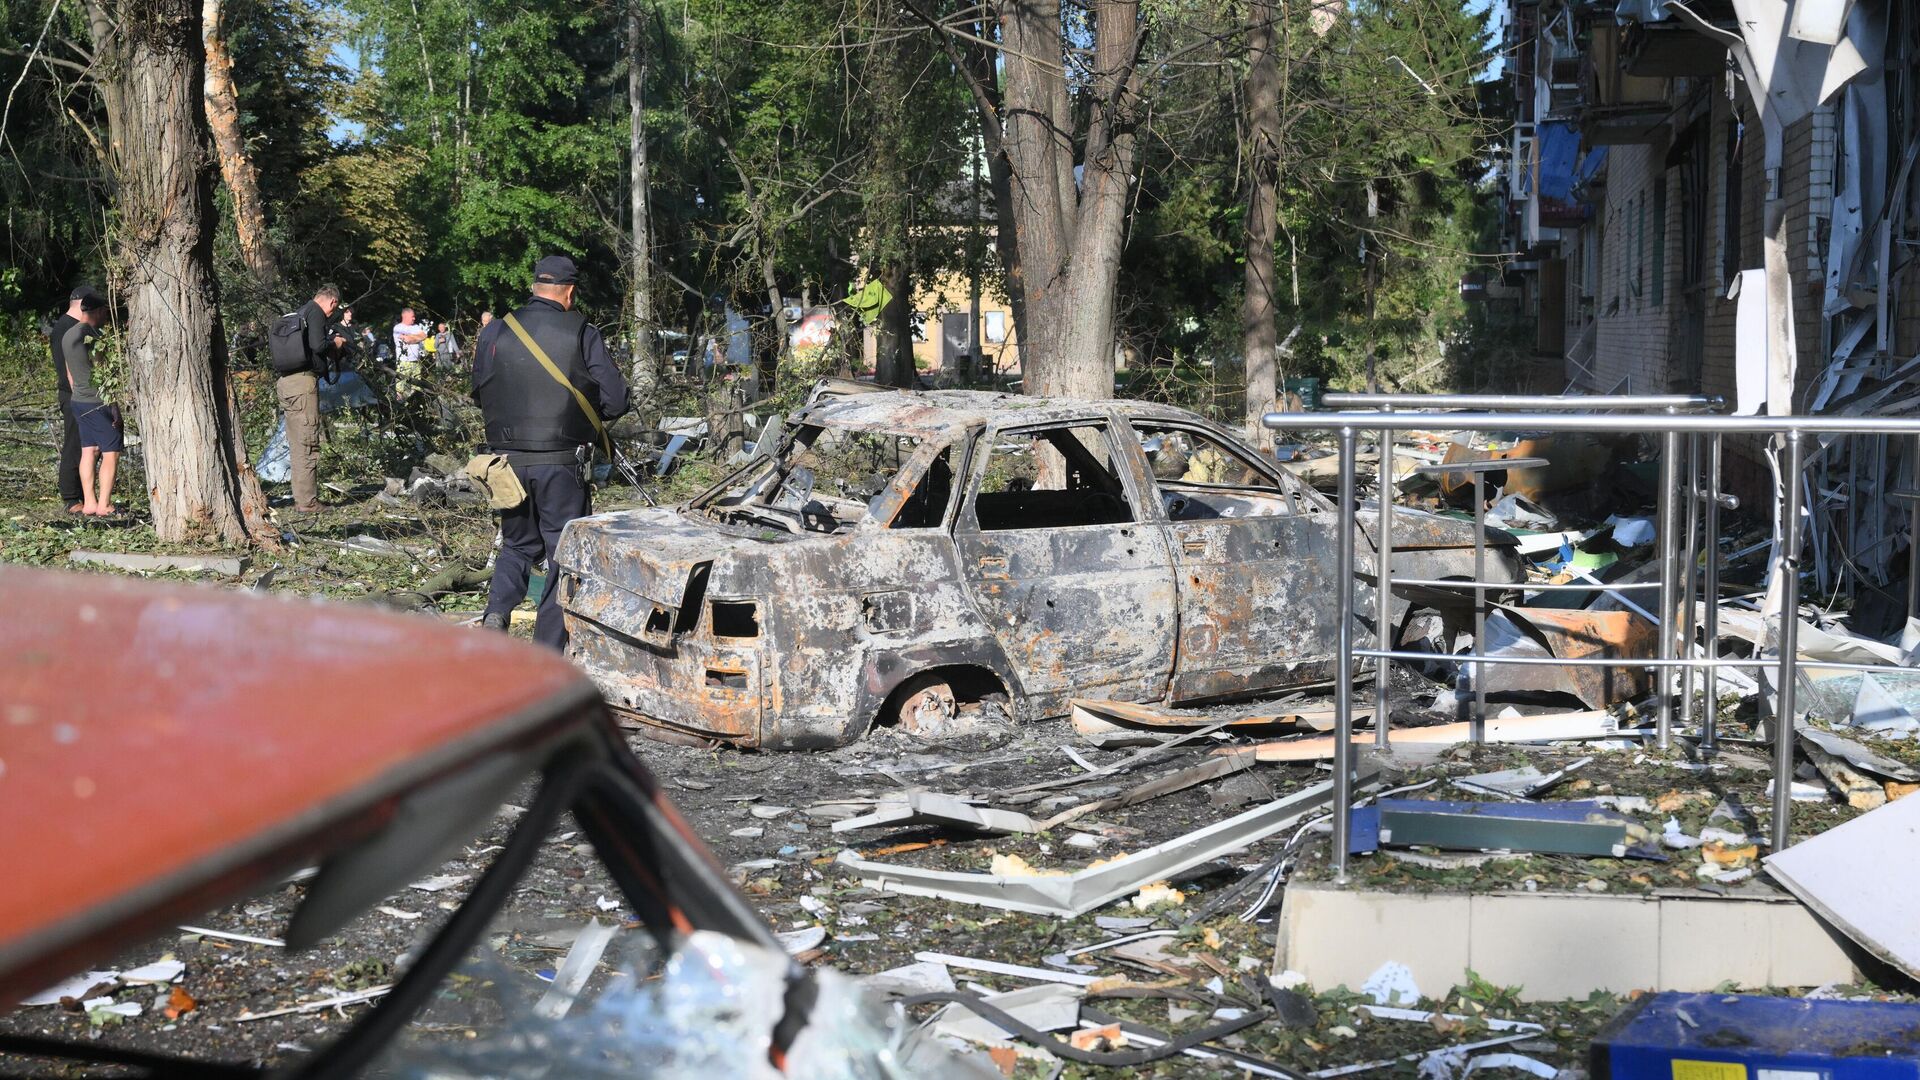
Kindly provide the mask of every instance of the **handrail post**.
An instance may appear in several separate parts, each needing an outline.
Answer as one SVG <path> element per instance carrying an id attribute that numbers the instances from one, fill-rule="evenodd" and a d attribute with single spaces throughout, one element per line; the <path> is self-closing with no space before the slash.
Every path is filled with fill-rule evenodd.
<path id="1" fill-rule="evenodd" d="M 1353 639 L 1355 557 L 1355 459 L 1357 451 L 1356 429 L 1350 425 L 1339 428 L 1340 464 L 1337 494 L 1338 501 L 1336 567 L 1336 588 L 1339 612 L 1337 635 L 1337 668 L 1335 678 L 1335 726 L 1332 835 L 1334 879 L 1337 885 L 1347 883 L 1353 768 L 1352 722 L 1353 716 Z"/>
<path id="2" fill-rule="evenodd" d="M 1789 429 L 1785 434 L 1787 464 L 1782 529 L 1782 552 L 1777 571 L 1781 576 L 1781 622 L 1778 635 L 1777 704 L 1774 731 L 1771 847 L 1776 854 L 1789 846 L 1791 792 L 1795 743 L 1797 631 L 1798 627 L 1800 522 L 1799 507 L 1802 497 L 1803 448 L 1801 431 Z"/>
<path id="3" fill-rule="evenodd" d="M 1486 655 L 1487 591 L 1485 585 L 1485 528 L 1484 473 L 1480 468 L 1472 471 L 1474 509 L 1474 655 Z M 1488 677 L 1484 664 L 1476 663 L 1470 667 L 1473 673 L 1474 707 L 1471 726 L 1471 742 L 1476 746 L 1484 744 Z"/>
<path id="4" fill-rule="evenodd" d="M 1376 637 L 1382 649 L 1392 649 L 1397 643 L 1392 638 L 1391 552 L 1395 507 L 1393 470 L 1394 432 L 1384 428 L 1380 432 L 1377 504 L 1379 508 L 1378 541 L 1376 560 Z M 1392 661 L 1381 657 L 1376 663 L 1375 745 L 1384 751 L 1390 744 L 1391 681 Z M 1390 405 L 1382 411 L 1392 411 Z"/>
<path id="5" fill-rule="evenodd" d="M 1907 616 L 1909 620 L 1920 616 L 1920 500 L 1915 500 L 1910 507 L 1909 536 L 1909 582 Z M 1916 436 L 1909 463 L 1909 469 L 1914 479 L 1914 486 L 1920 489 L 1920 436 Z"/>
<path id="6" fill-rule="evenodd" d="M 1698 554 L 1699 528 L 1704 487 L 1701 481 L 1700 457 L 1701 437 L 1697 432 L 1686 435 L 1686 478 L 1684 486 L 1687 501 L 1685 533 L 1682 545 L 1682 584 L 1680 598 L 1683 608 L 1677 621 L 1679 636 L 1678 656 L 1691 657 L 1697 622 L 1696 597 L 1699 591 Z M 1693 731 L 1695 718 L 1695 691 L 1698 681 L 1696 668 L 1688 667 L 1680 670 L 1681 724 L 1683 730 Z"/>
<path id="7" fill-rule="evenodd" d="M 1661 439 L 1661 486 L 1658 496 L 1658 555 L 1660 562 L 1658 656 L 1661 661 L 1674 660 L 1676 631 L 1674 616 L 1676 609 L 1678 538 L 1679 434 L 1670 428 L 1663 431 Z M 1656 745 L 1663 750 L 1670 746 L 1673 716 L 1673 669 L 1663 665 L 1656 672 L 1657 716 Z M 1676 410 L 1667 409 L 1668 416 L 1672 416 Z"/>
<path id="8" fill-rule="evenodd" d="M 1705 628 L 1704 632 L 1706 655 L 1709 660 L 1718 659 L 1720 547 L 1718 543 L 1722 457 L 1722 435 L 1715 433 L 1708 436 L 1708 492 L 1704 513 L 1704 542 L 1706 546 L 1706 559 L 1704 576 Z M 1705 698 L 1701 732 L 1701 750 L 1710 755 L 1717 750 L 1717 724 L 1719 703 L 1717 666 L 1710 663 L 1705 669 Z"/>

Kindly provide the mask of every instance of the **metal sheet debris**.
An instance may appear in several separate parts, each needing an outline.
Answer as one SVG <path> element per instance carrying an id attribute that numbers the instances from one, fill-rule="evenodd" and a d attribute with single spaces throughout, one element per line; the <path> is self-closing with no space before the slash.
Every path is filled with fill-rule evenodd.
<path id="1" fill-rule="evenodd" d="M 1654 653 L 1655 626 L 1628 611 L 1577 611 L 1496 605 L 1486 620 L 1487 640 L 1484 651 L 1488 656 L 1574 659 L 1648 656 Z M 1483 682 L 1489 693 L 1539 692 L 1565 694 L 1592 708 L 1601 708 L 1645 694 L 1649 684 L 1646 673 L 1637 669 L 1574 665 L 1468 663 L 1468 682 L 1477 687 Z"/>
<path id="2" fill-rule="evenodd" d="M 859 979 L 860 984 L 873 993 L 885 996 L 902 997 L 934 992 L 951 992 L 956 988 L 947 965 L 935 962 L 917 961 L 916 962 L 865 976 Z"/>
<path id="3" fill-rule="evenodd" d="M 1621 816 L 1593 802 L 1512 803 L 1430 800 L 1382 799 L 1374 806 L 1355 809 L 1353 835 L 1357 844 L 1374 834 L 1381 845 L 1434 847 L 1461 850 L 1505 850 L 1603 857 L 1637 857 L 1664 860 L 1652 835 L 1636 821 Z"/>
<path id="4" fill-rule="evenodd" d="M 1049 1032 L 1073 1029 L 1079 1025 L 1080 1005 L 1085 990 L 1058 983 L 1045 983 L 985 996 L 981 1000 L 1037 1030 Z M 1002 1044 L 1015 1037 L 1015 1033 L 1004 1029 L 960 1006 L 949 1004 L 941 1009 L 930 1021 L 934 1034 L 989 1044 Z"/>
<path id="5" fill-rule="evenodd" d="M 1920 979 L 1920 864 L 1909 856 L 1920 847 L 1920 798 L 1900 799 L 1763 858 L 1766 871 L 1823 919 L 1876 956 L 1911 976 Z"/>
<path id="6" fill-rule="evenodd" d="M 1486 720 L 1484 741 L 1491 744 L 1596 739 L 1638 734 L 1637 727 L 1606 710 L 1531 715 L 1493 716 Z M 1263 741 L 1243 746 L 1226 747 L 1213 751 L 1218 756 L 1251 755 L 1260 762 L 1293 762 L 1331 759 L 1336 745 L 1334 736 Z M 1449 745 L 1471 741 L 1473 725 L 1469 721 L 1429 726 L 1393 729 L 1391 736 L 1393 745 L 1418 744 Z M 1372 734 L 1351 736 L 1356 746 L 1372 744 Z"/>
<path id="7" fill-rule="evenodd" d="M 987 833 L 1034 833 L 1042 830 L 1035 820 L 1023 813 L 974 805 L 953 796 L 929 791 L 909 791 L 900 796 L 881 800 L 871 813 L 834 822 L 830 829 L 836 833 L 879 827 L 922 825 L 935 825 Z"/>
<path id="8" fill-rule="evenodd" d="M 1573 772 L 1592 762 L 1592 757 L 1586 757 L 1571 763 L 1551 773 L 1544 774 L 1535 766 L 1529 765 L 1514 769 L 1484 773 L 1453 779 L 1453 785 L 1467 791 L 1511 799 L 1529 799 L 1534 798 L 1555 786 Z"/>
<path id="9" fill-rule="evenodd" d="M 964 903 L 1043 914 L 1077 916 L 1138 891 L 1143 886 L 1231 853 L 1292 826 L 1330 801 L 1333 784 L 1329 781 L 1310 786 L 1296 793 L 1142 851 L 1062 876 L 1005 876 L 924 869 L 869 861 L 850 850 L 841 852 L 835 862 L 858 875 L 865 885 L 885 891 L 938 897 Z M 1363 773 L 1355 788 L 1375 782 L 1377 774 Z"/>

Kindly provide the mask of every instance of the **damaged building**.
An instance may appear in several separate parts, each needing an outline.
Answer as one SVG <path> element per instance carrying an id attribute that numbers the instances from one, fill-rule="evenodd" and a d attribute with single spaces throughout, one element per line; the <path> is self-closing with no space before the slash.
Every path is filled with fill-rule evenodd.
<path id="1" fill-rule="evenodd" d="M 1505 173 L 1506 249 L 1518 253 L 1506 279 L 1524 312 L 1537 318 L 1536 352 L 1561 362 L 1570 393 L 1717 393 L 1738 413 L 1900 415 L 1913 411 L 1920 344 L 1920 275 L 1915 275 L 1915 157 L 1920 145 L 1915 61 L 1920 12 L 1892 0 L 1692 0 L 1513 0 L 1506 7 L 1507 80 L 1514 111 Z M 1888 437 L 1840 437 L 1810 457 L 1811 553 L 1818 589 L 1854 596 L 1906 595 L 1908 512 L 1886 495 L 1915 488 L 1915 447 Z M 1761 439 L 1728 442 L 1726 483 L 1754 505 L 1766 505 L 1774 491 Z M 1770 330 L 1792 362 L 1774 368 L 1792 395 L 1767 390 Z M 1769 327 L 1769 303 L 1790 306 L 1790 316 Z M 1785 286 L 1768 289 L 1770 266 L 1785 269 Z"/>

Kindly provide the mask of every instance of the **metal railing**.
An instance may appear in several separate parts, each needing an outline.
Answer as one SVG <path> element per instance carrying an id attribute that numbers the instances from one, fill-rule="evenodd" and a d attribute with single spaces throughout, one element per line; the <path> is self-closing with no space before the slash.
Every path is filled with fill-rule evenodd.
<path id="1" fill-rule="evenodd" d="M 1721 407 L 1719 398 L 1677 396 L 1554 398 L 1496 395 L 1446 396 L 1337 394 L 1322 399 L 1330 406 L 1376 406 L 1376 411 L 1328 413 L 1268 413 L 1263 422 L 1274 431 L 1332 430 L 1339 436 L 1338 513 L 1338 669 L 1351 673 L 1358 658 L 1377 662 L 1375 744 L 1390 746 L 1391 661 L 1432 661 L 1434 654 L 1389 649 L 1391 590 L 1398 581 L 1392 577 L 1393 433 L 1412 430 L 1467 430 L 1487 432 L 1656 434 L 1660 437 L 1662 477 L 1658 514 L 1658 656 L 1653 658 L 1548 658 L 1484 655 L 1484 633 L 1475 637 L 1474 650 L 1454 658 L 1472 665 L 1476 685 L 1484 687 L 1488 665 L 1517 664 L 1648 669 L 1656 673 L 1657 741 L 1670 746 L 1674 708 L 1674 674 L 1682 674 L 1682 726 L 1693 726 L 1695 673 L 1704 671 L 1707 706 L 1699 724 L 1703 750 L 1714 748 L 1718 668 L 1775 668 L 1777 677 L 1773 754 L 1771 842 L 1776 852 L 1787 846 L 1793 761 L 1796 682 L 1798 668 L 1915 674 L 1918 668 L 1801 660 L 1797 653 L 1804 435 L 1828 434 L 1920 435 L 1920 419 L 1807 416 L 1735 417 L 1698 412 Z M 1722 438 L 1727 435 L 1769 435 L 1781 440 L 1787 489 L 1779 506 L 1783 554 L 1781 619 L 1773 657 L 1718 657 L 1718 510 L 1733 500 L 1719 491 Z M 1355 467 L 1358 431 L 1380 431 L 1376 620 L 1379 648 L 1354 647 L 1356 514 Z M 1352 678 L 1336 679 L 1333 860 L 1337 882 L 1346 882 L 1354 763 Z M 1705 584 L 1705 656 L 1678 656 L 1692 648 L 1696 591 Z M 1530 589 L 1531 585 L 1489 581 L 1476 569 L 1475 580 L 1445 583 L 1476 591 Z M 1468 413 L 1390 411 L 1403 402 L 1428 406 L 1534 410 Z M 1642 585 L 1610 585 L 1591 579 L 1585 590 L 1617 592 Z M 1483 741 L 1484 707 L 1473 716 L 1472 739 Z M 1713 555 L 1698 567 L 1701 524 Z M 1681 544 L 1679 501 L 1688 500 L 1685 543 Z M 1476 499 L 1475 530 L 1484 530 L 1484 500 Z M 1684 444 L 1687 481 L 1680 482 Z M 1678 601 L 1683 587 L 1687 598 L 1684 615 Z"/>

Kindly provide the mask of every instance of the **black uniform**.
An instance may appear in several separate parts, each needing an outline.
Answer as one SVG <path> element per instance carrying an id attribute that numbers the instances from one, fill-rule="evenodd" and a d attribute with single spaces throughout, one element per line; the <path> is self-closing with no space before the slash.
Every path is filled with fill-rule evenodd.
<path id="1" fill-rule="evenodd" d="M 58 467 L 58 485 L 63 504 L 69 507 L 84 502 L 84 496 L 79 474 L 80 434 L 71 406 L 71 387 L 61 343 L 66 334 L 78 321 L 64 312 L 52 325 L 49 331 L 52 362 L 56 373 L 58 402 L 63 424 L 63 434 Z"/>
<path id="2" fill-rule="evenodd" d="M 501 543 L 490 588 L 486 614 L 505 617 L 526 594 L 532 564 L 548 559 L 550 576 L 538 606 L 534 640 L 562 649 L 567 638 L 557 604 L 550 561 L 565 523 L 592 512 L 586 476 L 587 448 L 597 441 L 596 431 L 569 390 L 559 384 L 500 319 L 482 330 L 474 348 L 473 394 L 484 415 L 488 444 L 493 451 L 506 454 L 529 496 L 519 507 L 501 513 Z M 513 316 L 606 421 L 628 412 L 628 389 L 599 332 L 581 314 L 536 296 Z"/>

